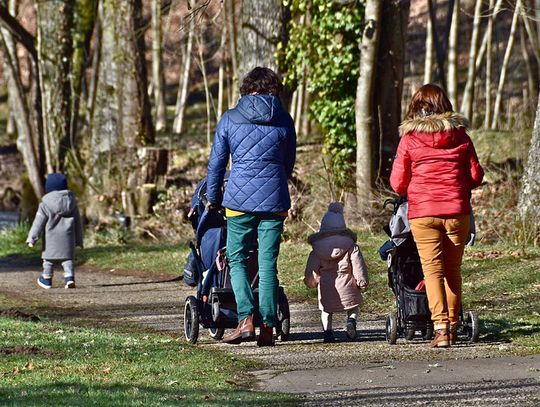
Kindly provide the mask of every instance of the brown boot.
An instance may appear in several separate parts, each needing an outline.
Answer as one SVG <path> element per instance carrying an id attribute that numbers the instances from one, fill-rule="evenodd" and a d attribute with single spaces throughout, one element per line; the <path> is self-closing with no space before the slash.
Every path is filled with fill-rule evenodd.
<path id="1" fill-rule="evenodd" d="M 439 330 L 435 330 L 435 337 L 431 342 L 431 347 L 436 348 L 434 347 L 441 348 L 445 348 L 450 346 L 450 341 L 448 331 L 448 329 L 437 329 Z"/>
<path id="2" fill-rule="evenodd" d="M 239 344 L 244 341 L 251 341 L 255 339 L 255 331 L 253 323 L 253 315 L 250 315 L 239 322 L 237 328 L 231 333 L 223 338 L 223 343 L 235 344 Z"/>
<path id="3" fill-rule="evenodd" d="M 457 335 L 458 323 L 452 323 L 450 324 L 449 333 L 449 339 L 450 345 L 455 345 L 457 342 Z"/>
<path id="4" fill-rule="evenodd" d="M 273 333 L 273 328 L 266 325 L 266 324 L 262 324 L 260 325 L 259 336 L 257 342 L 258 347 L 269 346 L 273 346 L 275 345 Z"/>

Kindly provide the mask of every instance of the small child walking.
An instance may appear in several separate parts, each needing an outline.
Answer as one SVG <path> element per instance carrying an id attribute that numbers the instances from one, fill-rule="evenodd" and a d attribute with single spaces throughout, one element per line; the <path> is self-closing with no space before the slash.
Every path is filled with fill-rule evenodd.
<path id="1" fill-rule="evenodd" d="M 324 343 L 331 343 L 336 341 L 332 328 L 332 313 L 346 311 L 348 317 L 346 325 L 346 331 L 349 339 L 355 339 L 357 334 L 356 327 L 359 308 L 362 302 L 361 290 L 368 287 L 368 270 L 359 247 L 356 243 L 356 234 L 346 227 L 343 212 L 343 207 L 339 202 L 334 202 L 329 205 L 327 213 L 322 218 L 319 232 L 308 236 L 308 242 L 313 246 L 306 265 L 304 283 L 311 288 L 318 287 L 318 299 L 322 325 L 324 332 Z"/>
<path id="2" fill-rule="evenodd" d="M 81 221 L 74 193 L 68 189 L 66 175 L 59 173 L 50 173 L 47 178 L 45 188 L 46 193 L 43 197 L 28 235 L 26 242 L 30 247 L 34 246 L 38 239 L 42 237 L 42 248 L 43 272 L 37 280 L 38 285 L 49 290 L 52 286 L 53 269 L 55 265 L 61 264 L 64 271 L 64 288 L 75 288 L 74 267 L 73 261 L 75 246 L 83 247 L 83 241 Z"/>

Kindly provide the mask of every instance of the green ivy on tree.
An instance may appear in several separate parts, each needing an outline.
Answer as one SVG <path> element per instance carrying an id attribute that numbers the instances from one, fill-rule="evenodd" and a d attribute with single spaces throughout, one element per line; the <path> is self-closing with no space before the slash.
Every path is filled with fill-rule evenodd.
<path id="1" fill-rule="evenodd" d="M 359 44 L 364 14 L 364 2 L 358 1 L 341 2 L 325 0 L 292 0 L 283 2 L 290 4 L 294 18 L 291 26 L 290 37 L 285 54 L 288 74 L 284 81 L 294 89 L 302 74 L 303 61 L 307 67 L 307 82 L 310 95 L 310 114 L 320 125 L 324 133 L 324 153 L 330 157 L 330 169 L 337 186 L 347 189 L 354 181 L 353 170 L 355 159 L 356 144 L 355 125 L 355 99 L 360 57 Z M 300 16 L 305 16 L 302 24 Z"/>

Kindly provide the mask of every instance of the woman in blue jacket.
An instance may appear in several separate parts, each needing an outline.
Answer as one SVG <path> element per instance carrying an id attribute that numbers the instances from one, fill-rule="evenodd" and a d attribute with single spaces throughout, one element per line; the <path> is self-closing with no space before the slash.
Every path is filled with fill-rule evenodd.
<path id="1" fill-rule="evenodd" d="M 208 167 L 207 195 L 210 208 L 225 207 L 227 218 L 227 254 L 231 272 L 231 281 L 237 304 L 239 325 L 232 333 L 224 337 L 223 342 L 234 344 L 255 339 L 254 318 L 256 309 L 247 269 L 249 249 L 258 243 L 259 287 L 259 319 L 261 323 L 257 345 L 262 346 L 274 346 L 273 328 L 276 324 L 278 292 L 277 263 L 283 224 L 290 206 L 290 198 L 288 190 L 288 180 L 291 176 L 295 161 L 296 137 L 293 120 L 283 108 L 278 95 L 284 88 L 278 76 L 269 68 L 257 67 L 246 75 L 240 89 L 241 97 L 236 107 L 225 112 L 217 126 Z M 232 159 L 232 168 L 223 197 L 222 192 L 223 179 L 229 161 L 229 155 Z"/>

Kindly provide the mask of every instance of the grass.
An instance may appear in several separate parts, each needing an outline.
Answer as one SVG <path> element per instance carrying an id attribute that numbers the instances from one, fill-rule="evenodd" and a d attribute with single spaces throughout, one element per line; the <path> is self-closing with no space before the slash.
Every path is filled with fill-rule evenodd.
<path id="1" fill-rule="evenodd" d="M 164 406 L 179 405 L 183 406 L 212 405 L 228 406 L 243 405 L 294 405 L 294 400 L 291 396 L 249 391 L 245 386 L 250 384 L 244 370 L 255 367 L 252 362 L 228 355 L 191 346 L 182 346 L 173 339 L 165 335 L 73 327 L 47 321 L 36 323 L 0 318 L 0 398 L 2 406 L 32 405 L 69 406 L 73 405 L 88 406 L 122 405 L 127 406 Z"/>

